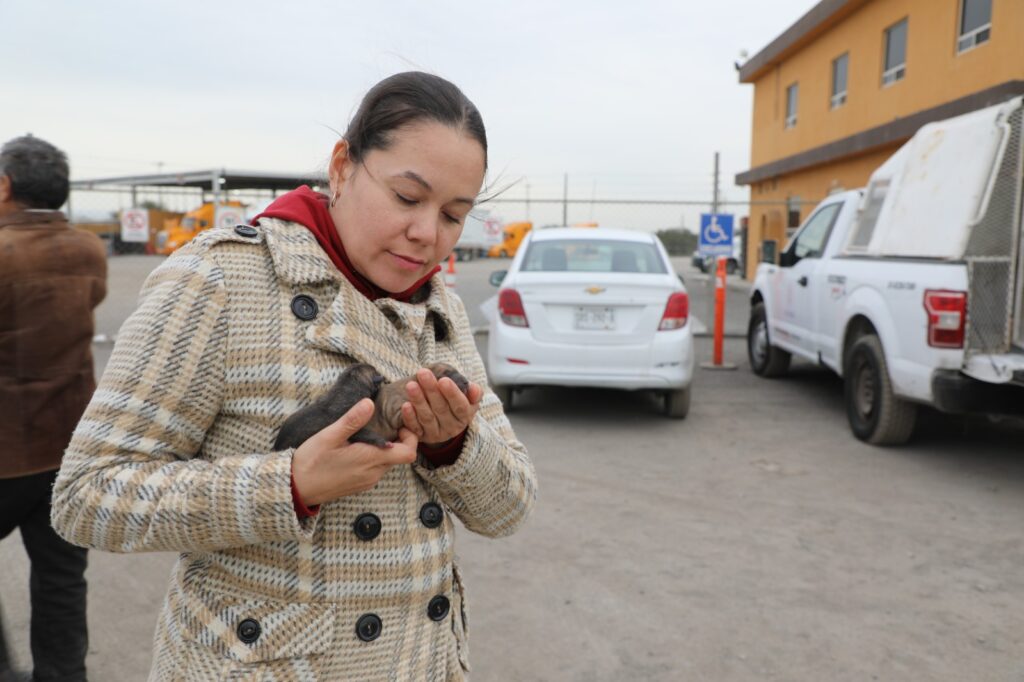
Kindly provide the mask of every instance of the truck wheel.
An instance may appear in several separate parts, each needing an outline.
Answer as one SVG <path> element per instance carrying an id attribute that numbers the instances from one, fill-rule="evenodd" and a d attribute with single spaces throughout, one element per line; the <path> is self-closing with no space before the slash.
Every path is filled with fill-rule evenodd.
<path id="1" fill-rule="evenodd" d="M 513 387 L 505 385 L 494 385 L 491 388 L 501 402 L 505 413 L 511 412 L 513 408 Z"/>
<path id="2" fill-rule="evenodd" d="M 848 351 L 844 372 L 844 389 L 847 414 L 852 431 L 858 439 L 876 445 L 897 445 L 905 443 L 911 436 L 916 421 L 917 405 L 894 396 L 882 346 L 878 337 L 872 333 L 858 338 Z"/>
<path id="3" fill-rule="evenodd" d="M 756 303 L 751 311 L 747 337 L 748 356 L 752 370 L 759 376 L 767 378 L 777 377 L 785 374 L 789 367 L 791 360 L 791 354 L 771 345 L 764 303 Z"/>
<path id="4" fill-rule="evenodd" d="M 665 396 L 665 415 L 673 419 L 684 419 L 687 415 L 689 411 L 691 399 L 691 386 L 667 392 Z"/>

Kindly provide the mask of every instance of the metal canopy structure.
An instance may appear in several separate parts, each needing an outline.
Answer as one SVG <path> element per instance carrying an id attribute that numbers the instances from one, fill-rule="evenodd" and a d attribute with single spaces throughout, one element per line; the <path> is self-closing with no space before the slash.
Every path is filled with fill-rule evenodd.
<path id="1" fill-rule="evenodd" d="M 211 169 L 185 172 L 152 174 L 103 178 L 71 181 L 71 189 L 80 190 L 88 190 L 114 186 L 129 187 L 196 188 L 217 194 L 222 191 L 245 190 L 257 190 L 288 191 L 304 184 L 315 185 L 326 185 L 326 178 L 315 173 L 303 174 L 288 174 L 220 169 Z"/>

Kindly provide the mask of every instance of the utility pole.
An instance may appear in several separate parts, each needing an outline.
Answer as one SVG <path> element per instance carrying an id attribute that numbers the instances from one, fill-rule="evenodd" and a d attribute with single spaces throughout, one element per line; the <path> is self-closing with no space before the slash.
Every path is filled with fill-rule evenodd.
<path id="1" fill-rule="evenodd" d="M 566 172 L 564 175 L 563 194 L 563 218 L 562 225 L 567 227 L 568 223 L 567 217 L 568 199 L 568 175 Z"/>
<path id="2" fill-rule="evenodd" d="M 526 219 L 530 221 L 530 184 L 526 182 L 525 186 L 526 194 Z"/>
<path id="3" fill-rule="evenodd" d="M 709 363 L 702 363 L 701 367 L 705 369 L 720 370 L 736 370 L 736 364 L 723 362 L 724 327 L 725 317 L 726 289 L 726 269 L 727 257 L 716 254 L 708 278 L 708 318 L 713 339 L 713 360 Z M 714 175 L 711 224 L 717 224 L 720 197 L 719 190 L 719 153 L 715 152 Z"/>
<path id="4" fill-rule="evenodd" d="M 157 186 L 157 191 L 158 201 L 161 210 L 166 210 L 163 203 L 162 185 L 163 181 L 162 178 Z M 162 169 L 165 162 L 159 161 L 156 163 L 158 174 L 162 176 Z"/>
<path id="5" fill-rule="evenodd" d="M 708 302 L 707 311 L 707 324 L 709 332 L 714 329 L 715 305 L 715 283 L 717 268 L 717 256 L 712 259 L 712 266 L 708 269 L 707 288 L 707 298 Z M 714 159 L 712 211 L 711 221 L 716 223 L 719 205 L 719 152 L 715 152 Z"/>

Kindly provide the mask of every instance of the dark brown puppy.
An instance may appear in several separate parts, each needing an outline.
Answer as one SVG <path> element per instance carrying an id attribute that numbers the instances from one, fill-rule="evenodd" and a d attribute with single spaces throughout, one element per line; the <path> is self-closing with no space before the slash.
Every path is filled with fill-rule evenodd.
<path id="1" fill-rule="evenodd" d="M 372 418 L 365 426 L 349 438 L 349 442 L 362 442 L 381 447 L 396 439 L 403 422 L 401 411 L 402 404 L 407 401 L 405 386 L 410 381 L 415 381 L 414 375 L 395 382 L 388 382 L 370 364 L 360 363 L 347 368 L 325 395 L 310 405 L 299 410 L 289 417 L 282 426 L 274 444 L 274 451 L 297 447 L 310 437 L 338 419 L 363 398 L 374 399 L 375 409 Z M 449 377 L 463 393 L 467 393 L 469 382 L 454 368 L 442 362 L 427 366 L 438 379 Z"/>

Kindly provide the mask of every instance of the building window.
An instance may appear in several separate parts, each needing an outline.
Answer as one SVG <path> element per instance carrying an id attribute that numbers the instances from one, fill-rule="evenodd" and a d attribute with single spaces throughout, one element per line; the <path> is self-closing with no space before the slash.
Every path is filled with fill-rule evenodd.
<path id="1" fill-rule="evenodd" d="M 846 102 L 847 92 L 848 52 L 835 59 L 832 63 L 832 86 L 830 104 L 832 110 L 842 105 Z"/>
<path id="2" fill-rule="evenodd" d="M 906 69 L 906 53 L 908 26 L 908 21 L 905 19 L 885 30 L 885 39 L 884 70 L 882 76 L 882 83 L 884 87 L 904 78 Z"/>
<path id="3" fill-rule="evenodd" d="M 958 44 L 958 51 L 963 52 L 989 40 L 991 29 L 991 0 L 962 0 Z"/>
<path id="4" fill-rule="evenodd" d="M 787 88 L 786 95 L 786 110 L 785 127 L 788 128 L 795 126 L 797 121 L 797 110 L 798 84 L 794 83 Z"/>
<path id="5" fill-rule="evenodd" d="M 787 200 L 787 236 L 789 231 L 799 227 L 801 215 L 801 201 L 799 196 L 790 196 Z"/>

